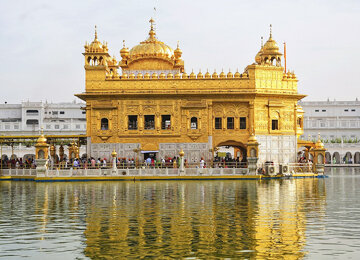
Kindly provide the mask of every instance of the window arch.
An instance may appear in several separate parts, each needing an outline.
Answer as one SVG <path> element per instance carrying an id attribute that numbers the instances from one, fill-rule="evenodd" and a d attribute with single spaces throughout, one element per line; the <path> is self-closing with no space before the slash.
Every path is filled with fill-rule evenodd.
<path id="1" fill-rule="evenodd" d="M 190 125 L 191 129 L 198 129 L 198 121 L 197 117 L 192 117 L 190 122 L 191 124 Z"/>
<path id="2" fill-rule="evenodd" d="M 108 130 L 109 128 L 109 122 L 107 118 L 102 118 L 101 121 L 101 130 Z"/>

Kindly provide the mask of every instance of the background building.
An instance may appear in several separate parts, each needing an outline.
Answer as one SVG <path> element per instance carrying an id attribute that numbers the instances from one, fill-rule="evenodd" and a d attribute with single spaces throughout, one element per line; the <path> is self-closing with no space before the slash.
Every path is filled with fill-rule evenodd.
<path id="1" fill-rule="evenodd" d="M 1 135 L 35 135 L 39 134 L 39 130 L 43 127 L 44 133 L 49 135 L 54 134 L 86 134 L 86 114 L 85 110 L 81 110 L 82 107 L 86 107 L 84 103 L 78 103 L 75 101 L 71 103 L 60 103 L 34 102 L 27 101 L 20 104 L 0 104 L 0 131 Z"/>
<path id="2" fill-rule="evenodd" d="M 86 104 L 75 101 L 71 103 L 61 103 L 33 102 L 27 101 L 20 104 L 0 104 L 0 136 L 31 136 L 38 135 L 42 126 L 45 135 L 73 135 L 86 134 L 86 111 L 81 109 Z M 1 145 L 1 154 L 9 158 L 14 155 L 18 157 L 35 153 L 35 148 L 32 146 L 27 146 L 23 144 L 17 144 L 12 146 Z M 85 146 L 81 146 L 81 154 L 86 153 Z M 67 147 L 64 148 L 67 152 Z"/>
<path id="3" fill-rule="evenodd" d="M 327 149 L 326 156 L 327 162 L 338 163 L 360 163 L 360 102 L 357 98 L 355 101 L 329 101 L 300 101 L 299 103 L 305 112 L 304 117 L 304 133 L 301 137 L 301 139 L 312 140 L 316 140 L 318 134 L 320 133 L 326 149 Z"/>

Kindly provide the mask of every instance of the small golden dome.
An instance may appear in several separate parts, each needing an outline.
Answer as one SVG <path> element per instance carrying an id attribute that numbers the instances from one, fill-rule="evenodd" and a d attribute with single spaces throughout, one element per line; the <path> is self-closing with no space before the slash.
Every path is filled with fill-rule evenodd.
<path id="1" fill-rule="evenodd" d="M 236 73 L 234 75 L 235 78 L 240 78 L 241 76 L 241 75 L 237 70 Z"/>
<path id="2" fill-rule="evenodd" d="M 197 76 L 198 80 L 199 79 L 204 77 L 202 73 L 201 72 L 200 70 Z"/>
<path id="3" fill-rule="evenodd" d="M 167 74 L 167 79 L 173 79 L 173 77 L 174 77 L 172 73 L 171 72 Z"/>
<path id="4" fill-rule="evenodd" d="M 42 128 L 41 130 L 41 134 L 39 138 L 38 137 L 36 145 L 47 145 L 47 140 L 44 135 L 43 130 Z"/>
<path id="5" fill-rule="evenodd" d="M 184 79 L 188 79 L 189 78 L 188 74 L 184 71 L 182 75 L 183 80 Z"/>
<path id="6" fill-rule="evenodd" d="M 127 79 L 128 78 L 128 74 L 125 72 L 123 73 L 121 78 L 123 79 Z"/>
<path id="7" fill-rule="evenodd" d="M 163 71 L 159 76 L 160 79 L 165 79 L 166 77 L 165 73 Z"/>
<path id="8" fill-rule="evenodd" d="M 181 77 L 180 73 L 178 72 L 177 72 L 174 77 L 176 79 L 180 79 Z"/>
<path id="9" fill-rule="evenodd" d="M 229 71 L 227 75 L 227 78 L 233 78 L 233 75 L 231 71 Z"/>
<path id="10" fill-rule="evenodd" d="M 116 150 L 115 152 L 115 148 L 111 154 L 111 155 L 114 159 L 117 155 Z"/>
<path id="11" fill-rule="evenodd" d="M 130 73 L 129 78 L 130 79 L 135 79 L 135 74 L 134 73 Z"/>
<path id="12" fill-rule="evenodd" d="M 212 78 L 218 78 L 218 75 L 215 70 L 213 74 L 212 73 Z"/>
<path id="13" fill-rule="evenodd" d="M 146 74 L 145 72 L 144 79 L 150 79 L 150 75 L 148 72 Z"/>
<path id="14" fill-rule="evenodd" d="M 254 134 L 251 134 L 249 138 L 248 139 L 248 143 L 256 143 L 257 141 L 257 140 Z"/>
<path id="15" fill-rule="evenodd" d="M 205 78 L 208 78 L 206 79 L 211 78 L 211 74 L 207 71 L 205 74 Z"/>
<path id="16" fill-rule="evenodd" d="M 226 76 L 224 72 L 222 71 L 219 76 L 219 77 L 223 79 L 224 78 L 226 78 Z"/>
<path id="17" fill-rule="evenodd" d="M 139 72 L 136 77 L 138 79 L 143 79 L 143 74 L 140 72 Z"/>
<path id="18" fill-rule="evenodd" d="M 296 76 L 294 72 L 292 74 L 292 78 L 295 79 L 296 79 Z"/>
<path id="19" fill-rule="evenodd" d="M 158 79 L 158 74 L 155 72 L 154 72 L 151 77 L 153 79 Z"/>
<path id="20" fill-rule="evenodd" d="M 125 45 L 125 40 L 123 40 L 123 47 L 120 51 L 120 52 L 122 59 L 127 59 L 129 56 L 129 50 Z"/>
<path id="21" fill-rule="evenodd" d="M 196 76 L 194 72 L 192 71 L 190 75 L 190 79 L 196 79 Z"/>
<path id="22" fill-rule="evenodd" d="M 324 149 L 324 145 L 321 140 L 320 133 L 318 135 L 318 139 L 316 143 L 315 144 L 315 148 L 318 149 Z"/>
<path id="23" fill-rule="evenodd" d="M 97 35 L 97 28 L 95 25 L 95 37 L 93 41 L 90 45 L 86 44 L 85 47 L 85 51 L 88 52 L 93 52 L 97 53 L 102 52 L 107 52 L 108 50 L 106 43 L 103 44 L 98 40 Z"/>
<path id="24" fill-rule="evenodd" d="M 272 27 L 270 24 L 270 36 L 269 38 L 265 44 L 262 49 L 262 55 L 282 55 L 279 50 L 279 47 L 275 40 L 272 39 Z"/>
<path id="25" fill-rule="evenodd" d="M 177 47 L 174 51 L 175 60 L 176 58 L 177 60 L 181 58 L 182 52 L 182 51 L 179 47 L 179 41 L 177 44 Z"/>
<path id="26" fill-rule="evenodd" d="M 179 153 L 180 157 L 183 157 L 185 153 L 184 152 L 182 148 L 181 151 Z"/>

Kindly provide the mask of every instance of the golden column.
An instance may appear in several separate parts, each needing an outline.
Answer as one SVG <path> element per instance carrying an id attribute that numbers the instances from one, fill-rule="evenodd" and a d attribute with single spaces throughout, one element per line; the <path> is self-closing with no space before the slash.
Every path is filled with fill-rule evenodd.
<path id="1" fill-rule="evenodd" d="M 39 138 L 38 137 L 37 142 L 35 145 L 35 158 L 38 159 L 47 159 L 48 157 L 48 149 L 49 145 L 47 144 L 47 140 L 44 135 L 43 132 L 43 130 L 41 130 L 41 134 Z"/>
<path id="2" fill-rule="evenodd" d="M 317 142 L 315 144 L 315 148 L 312 149 L 313 153 L 313 162 L 314 172 L 318 174 L 324 174 L 325 155 L 326 148 L 325 150 L 324 145 L 322 142 L 319 133 Z"/>

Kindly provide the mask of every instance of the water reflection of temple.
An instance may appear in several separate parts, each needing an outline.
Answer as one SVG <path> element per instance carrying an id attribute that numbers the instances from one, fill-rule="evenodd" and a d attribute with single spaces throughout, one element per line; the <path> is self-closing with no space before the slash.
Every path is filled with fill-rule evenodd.
<path id="1" fill-rule="evenodd" d="M 91 200 L 86 210 L 86 229 L 84 233 L 86 240 L 85 256 L 96 258 L 116 255 L 120 258 L 154 256 L 189 257 L 193 256 L 200 257 L 214 256 L 221 257 L 235 256 L 244 257 L 278 258 L 285 255 L 295 259 L 302 258 L 307 253 L 303 251 L 306 240 L 305 232 L 306 228 L 306 214 L 312 211 L 324 212 L 325 190 L 323 181 L 316 179 L 295 180 L 259 182 L 170 182 L 123 183 L 115 184 L 102 183 L 96 188 L 97 192 L 90 191 Z"/>

